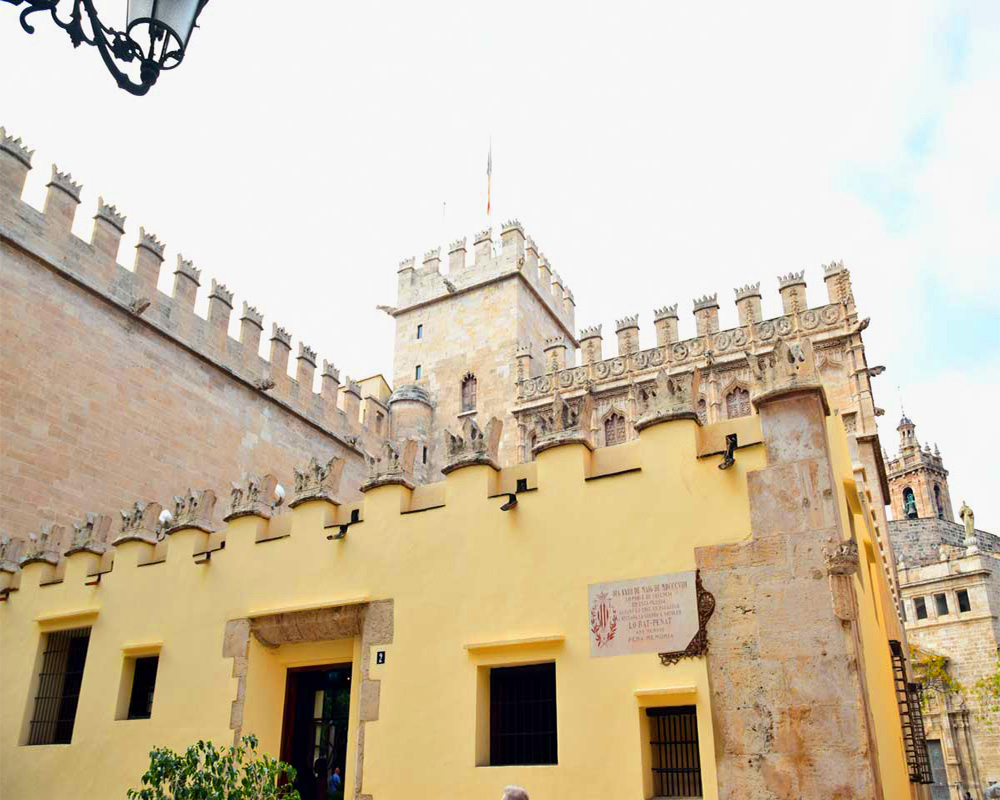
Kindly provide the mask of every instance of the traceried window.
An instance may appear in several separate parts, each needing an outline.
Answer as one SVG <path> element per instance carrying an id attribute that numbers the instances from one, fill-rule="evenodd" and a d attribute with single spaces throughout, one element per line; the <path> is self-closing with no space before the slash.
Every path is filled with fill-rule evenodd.
<path id="1" fill-rule="evenodd" d="M 612 413 L 605 421 L 604 425 L 605 443 L 606 446 L 612 446 L 626 442 L 626 426 L 624 417 L 616 413 Z"/>
<path id="2" fill-rule="evenodd" d="M 697 415 L 702 424 L 707 424 L 707 406 L 705 398 L 699 398 L 697 405 Z"/>
<path id="3" fill-rule="evenodd" d="M 477 381 L 474 375 L 470 373 L 463 378 L 461 386 L 461 403 L 463 412 L 468 411 L 475 410 L 477 403 Z"/>
<path id="4" fill-rule="evenodd" d="M 726 396 L 727 418 L 730 419 L 750 415 L 751 412 L 749 392 L 741 387 L 736 387 Z"/>
<path id="5" fill-rule="evenodd" d="M 917 518 L 918 514 L 916 505 L 914 492 L 909 486 L 903 489 L 903 510 L 906 517 L 913 519 Z"/>
<path id="6" fill-rule="evenodd" d="M 91 631 L 90 627 L 45 633 L 44 650 L 33 714 L 31 719 L 28 740 L 28 745 L 67 744 L 71 742 Z"/>

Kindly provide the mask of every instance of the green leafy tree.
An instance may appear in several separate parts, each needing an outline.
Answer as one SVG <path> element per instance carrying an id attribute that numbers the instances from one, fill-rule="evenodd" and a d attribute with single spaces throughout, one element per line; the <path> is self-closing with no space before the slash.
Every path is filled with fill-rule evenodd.
<path id="1" fill-rule="evenodd" d="M 244 736 L 239 745 L 218 749 L 210 742 L 200 741 L 188 748 L 183 755 L 166 748 L 155 748 L 150 754 L 150 766 L 141 779 L 142 789 L 129 789 L 127 793 L 128 800 L 300 800 L 300 794 L 291 786 L 297 774 L 293 767 L 263 754 L 259 758 L 256 749 L 259 742 L 254 735 Z"/>
<path id="2" fill-rule="evenodd" d="M 977 704 L 977 715 L 987 727 L 993 728 L 1000 713 L 1000 654 L 998 654 L 991 672 L 977 680 L 973 687 L 973 691 Z"/>
<path id="3" fill-rule="evenodd" d="M 966 695 L 966 689 L 947 670 L 947 659 L 941 656 L 923 652 L 911 646 L 910 650 L 911 662 L 917 677 L 923 688 L 921 703 L 926 708 L 928 700 L 931 695 L 937 695 L 943 705 L 949 696 L 954 696 L 962 700 Z"/>

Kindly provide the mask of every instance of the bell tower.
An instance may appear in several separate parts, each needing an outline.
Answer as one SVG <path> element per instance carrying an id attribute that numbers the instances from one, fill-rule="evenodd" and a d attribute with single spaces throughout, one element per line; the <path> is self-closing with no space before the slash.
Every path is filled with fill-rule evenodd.
<path id="1" fill-rule="evenodd" d="M 930 445 L 921 446 L 916 434 L 916 426 L 904 413 L 897 428 L 899 435 L 899 454 L 893 459 L 886 458 L 887 470 L 893 516 L 895 520 L 937 517 L 954 523 L 954 516 L 947 479 L 948 472 L 943 465 L 943 460 L 936 444 L 932 452 Z"/>

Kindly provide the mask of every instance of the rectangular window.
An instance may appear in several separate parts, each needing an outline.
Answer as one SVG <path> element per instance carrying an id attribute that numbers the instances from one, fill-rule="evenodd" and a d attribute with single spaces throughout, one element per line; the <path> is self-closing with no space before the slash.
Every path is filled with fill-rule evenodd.
<path id="1" fill-rule="evenodd" d="M 381 434 L 384 421 L 384 416 L 381 412 L 377 412 L 376 415 L 375 426 L 375 430 L 376 434 Z"/>
<path id="2" fill-rule="evenodd" d="M 946 595 L 942 593 L 934 595 L 936 610 L 938 616 L 948 615 L 949 611 Z"/>
<path id="3" fill-rule="evenodd" d="M 416 330 L 416 339 L 422 339 L 423 328 L 423 324 L 418 324 Z"/>
<path id="4" fill-rule="evenodd" d="M 422 375 L 422 372 L 421 365 L 416 365 L 415 370 L 415 378 L 416 380 L 420 380 Z"/>
<path id="5" fill-rule="evenodd" d="M 127 719 L 149 719 L 151 714 L 155 684 L 158 666 L 158 656 L 135 658 L 133 678 Z"/>
<path id="6" fill-rule="evenodd" d="M 913 600 L 916 618 L 919 620 L 927 619 L 928 615 L 926 605 L 925 598 L 921 597 L 917 597 Z"/>
<path id="7" fill-rule="evenodd" d="M 971 611 L 971 605 L 968 591 L 963 589 L 956 592 L 959 610 L 960 613 L 968 612 Z"/>
<path id="8" fill-rule="evenodd" d="M 28 745 L 67 744 L 71 742 L 91 628 L 80 628 L 49 633 L 45 635 L 43 658 L 28 740 Z"/>
<path id="9" fill-rule="evenodd" d="M 645 709 L 649 724 L 654 796 L 676 798 L 702 796 L 702 790 L 696 712 L 694 705 Z"/>
<path id="10" fill-rule="evenodd" d="M 422 449 L 422 463 L 425 464 L 427 463 L 427 459 L 428 453 L 427 448 L 425 445 Z"/>
<path id="11" fill-rule="evenodd" d="M 496 668 L 490 669 L 490 766 L 557 764 L 556 702 L 555 689 L 555 663 L 526 666 Z"/>

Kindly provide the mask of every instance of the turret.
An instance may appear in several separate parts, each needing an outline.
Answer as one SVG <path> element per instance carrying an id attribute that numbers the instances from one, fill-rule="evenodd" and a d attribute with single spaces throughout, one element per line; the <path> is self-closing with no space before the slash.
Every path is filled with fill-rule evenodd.
<path id="1" fill-rule="evenodd" d="M 639 348 L 639 335 L 638 314 L 631 316 L 626 316 L 616 321 L 616 331 L 618 347 L 618 355 L 622 356 L 638 352 Z"/>
<path id="2" fill-rule="evenodd" d="M 718 331 L 719 327 L 717 294 L 711 294 L 695 299 L 693 304 L 697 335 L 706 336 Z"/>
<path id="3" fill-rule="evenodd" d="M 762 321 L 760 282 L 753 284 L 748 284 L 741 288 L 734 289 L 740 326 L 746 326 Z"/>
<path id="4" fill-rule="evenodd" d="M 661 347 L 678 341 L 678 321 L 677 304 L 654 309 L 654 323 L 656 334 L 657 346 Z"/>
<path id="5" fill-rule="evenodd" d="M 779 276 L 779 291 L 782 299 L 783 309 L 783 314 L 790 315 L 807 309 L 806 296 L 805 270 L 798 272 L 791 272 L 783 276 Z"/>
<path id="6" fill-rule="evenodd" d="M 48 190 L 44 207 L 44 212 L 47 222 L 55 228 L 64 232 L 69 232 L 72 226 L 82 189 L 82 185 L 73 181 L 72 174 L 60 172 L 53 163 L 51 177 L 47 186 Z"/>
<path id="7" fill-rule="evenodd" d="M 582 362 L 584 365 L 598 362 L 603 359 L 602 350 L 602 341 L 601 324 L 580 330 L 579 340 L 582 357 Z"/>

